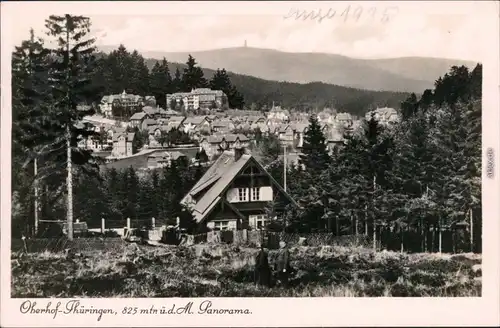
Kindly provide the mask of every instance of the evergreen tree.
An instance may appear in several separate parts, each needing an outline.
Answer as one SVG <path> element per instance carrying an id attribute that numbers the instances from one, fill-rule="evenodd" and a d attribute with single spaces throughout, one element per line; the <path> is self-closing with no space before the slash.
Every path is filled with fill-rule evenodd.
<path id="1" fill-rule="evenodd" d="M 232 84 L 228 75 L 225 69 L 217 69 L 209 83 L 212 90 L 221 90 L 227 95 L 228 99 L 228 104 L 230 108 L 235 108 L 242 109 L 244 105 L 244 100 L 242 95 L 237 91 L 236 87 Z"/>
<path id="2" fill-rule="evenodd" d="M 472 99 L 476 100 L 481 99 L 482 95 L 482 66 L 481 64 L 477 64 L 475 68 L 473 70 L 470 75 L 470 87 L 469 91 Z"/>
<path id="3" fill-rule="evenodd" d="M 169 69 L 168 64 L 165 58 L 163 58 L 162 62 L 156 62 L 151 72 L 150 79 L 151 94 L 155 97 L 158 105 L 163 108 L 168 109 L 166 102 L 166 94 L 171 93 L 172 91 L 172 80 Z"/>
<path id="4" fill-rule="evenodd" d="M 203 88 L 209 86 L 205 78 L 202 70 L 200 67 L 196 66 L 197 64 L 194 58 L 190 54 L 186 63 L 187 67 L 184 70 L 182 78 L 182 84 L 181 89 L 185 92 L 189 92 L 194 89 L 199 88 Z"/>
<path id="5" fill-rule="evenodd" d="M 151 226 L 152 221 L 151 220 L 153 216 L 153 206 L 152 206 L 154 202 L 152 198 L 153 196 L 153 191 L 150 179 L 145 178 L 143 179 L 139 179 L 138 199 L 136 211 L 137 211 L 138 218 L 141 222 L 141 226 L 144 225 L 148 227 Z"/>
<path id="6" fill-rule="evenodd" d="M 449 73 L 447 73 L 436 81 L 434 95 L 435 102 L 439 107 L 445 104 L 453 107 L 458 102 L 466 103 L 470 98 L 470 76 L 468 68 L 465 66 L 452 66 Z"/>
<path id="7" fill-rule="evenodd" d="M 132 80 L 132 73 L 131 68 L 133 64 L 132 62 L 131 55 L 122 43 L 117 50 L 113 50 L 107 57 L 103 58 L 101 66 L 103 78 L 106 82 L 106 94 L 119 94 L 126 90 L 127 93 L 131 93 L 137 90 L 131 89 L 130 81 Z"/>
<path id="8" fill-rule="evenodd" d="M 178 66 L 177 66 L 174 77 L 172 81 L 172 93 L 174 93 L 181 92 L 183 88 L 182 87 L 182 76 Z M 177 108 L 172 108 L 172 104 L 170 104 L 172 110 L 175 110 Z"/>
<path id="9" fill-rule="evenodd" d="M 126 195 L 124 199 L 123 210 L 124 218 L 129 218 L 134 221 L 136 226 L 140 224 L 139 219 L 140 219 L 139 214 L 137 210 L 137 206 L 139 199 L 139 179 L 135 171 L 131 166 L 128 169 L 124 171 L 122 183 Z"/>
<path id="10" fill-rule="evenodd" d="M 122 220 L 123 218 L 122 207 L 121 202 L 122 198 L 122 181 L 120 180 L 121 176 L 116 169 L 113 168 L 105 171 L 105 186 L 104 190 L 105 203 L 108 208 L 108 215 L 107 219 L 114 221 Z"/>
<path id="11" fill-rule="evenodd" d="M 172 160 L 169 169 L 169 174 L 168 178 L 169 182 L 169 193 L 171 201 L 169 211 L 170 217 L 173 218 L 180 216 L 182 209 L 180 202 L 184 196 L 183 188 L 185 188 L 181 176 L 182 169 L 178 167 L 178 163 L 176 160 Z"/>
<path id="12" fill-rule="evenodd" d="M 420 108 L 424 111 L 426 111 L 433 103 L 433 94 L 432 90 L 428 89 L 426 89 L 422 95 L 419 101 L 418 106 Z"/>
<path id="13" fill-rule="evenodd" d="M 412 93 L 401 105 L 401 112 L 403 120 L 405 120 L 411 117 L 416 114 L 417 110 L 418 112 L 419 103 L 415 94 L 416 93 Z"/>
<path id="14" fill-rule="evenodd" d="M 137 50 L 134 50 L 131 55 L 131 59 L 132 65 L 129 69 L 131 70 L 131 79 L 129 82 L 129 87 L 137 94 L 144 96 L 149 95 L 150 91 L 149 80 L 149 70 L 146 65 L 145 61 L 142 55 L 139 54 Z"/>
<path id="15" fill-rule="evenodd" d="M 57 143 L 57 135 L 52 134 L 50 130 L 46 131 L 50 126 L 45 123 L 50 109 L 50 87 L 46 84 L 48 72 L 47 68 L 48 51 L 44 48 L 42 40 L 35 38 L 33 30 L 30 30 L 30 39 L 22 42 L 21 46 L 16 47 L 12 57 L 12 187 L 13 227 L 12 232 L 16 233 L 21 231 L 28 235 L 34 234 L 34 215 L 35 187 L 39 187 L 41 182 L 41 174 L 36 178 L 34 173 L 35 159 L 38 167 L 43 167 L 42 147 L 52 148 L 54 142 Z"/>
<path id="16" fill-rule="evenodd" d="M 472 91 L 472 95 L 475 99 L 471 103 L 467 104 L 467 110 L 465 114 L 466 120 L 466 133 L 467 133 L 465 145 L 466 172 L 464 177 L 467 190 L 466 193 L 466 201 L 468 209 L 468 215 L 470 251 L 475 252 L 481 249 L 474 245 L 481 245 L 477 241 L 481 227 L 481 221 L 477 219 L 481 214 L 481 124 L 482 113 L 481 94 L 481 85 L 476 86 L 472 83 L 472 88 L 477 87 L 479 90 Z"/>
<path id="17" fill-rule="evenodd" d="M 411 227 L 420 232 L 422 242 L 429 228 L 435 224 L 435 217 L 436 205 L 433 201 L 434 191 L 434 180 L 439 177 L 439 168 L 435 166 L 436 147 L 431 133 L 430 116 L 435 113 L 428 114 L 421 112 L 407 121 L 403 122 L 399 128 L 399 137 L 394 158 L 395 162 L 392 179 L 393 192 L 392 207 L 394 222 L 401 231 L 404 239 L 404 231 Z M 426 251 L 427 246 L 422 244 L 419 251 Z"/>
<path id="18" fill-rule="evenodd" d="M 74 16 L 67 14 L 63 16 L 50 16 L 46 21 L 46 26 L 49 34 L 58 40 L 58 46 L 54 49 L 50 71 L 50 83 L 53 91 L 54 105 L 53 119 L 57 121 L 59 128 L 52 132 L 60 132 L 61 140 L 66 142 L 67 154 L 55 152 L 58 162 L 67 162 L 67 212 L 69 228 L 68 238 L 72 239 L 73 206 L 72 191 L 72 163 L 83 165 L 91 162 L 92 157 L 90 152 L 77 146 L 79 140 L 84 139 L 95 134 L 84 125 L 78 123 L 86 115 L 92 114 L 94 110 L 80 110 L 76 107 L 87 102 L 92 96 L 94 91 L 91 86 L 92 71 L 94 67 L 94 39 L 87 37 L 90 30 L 90 19 L 83 16 Z"/>
<path id="19" fill-rule="evenodd" d="M 91 227 L 101 227 L 101 218 L 109 217 L 109 210 L 108 203 L 105 197 L 105 186 L 101 177 L 97 176 L 88 177 L 84 175 L 75 174 L 75 196 L 74 207 L 75 219 L 86 222 Z"/>
<path id="20" fill-rule="evenodd" d="M 315 115 L 311 115 L 309 121 L 309 126 L 304 136 L 303 148 L 300 157 L 299 163 L 312 172 L 319 172 L 328 166 L 330 159 L 326 144 L 326 140 L 318 121 Z"/>

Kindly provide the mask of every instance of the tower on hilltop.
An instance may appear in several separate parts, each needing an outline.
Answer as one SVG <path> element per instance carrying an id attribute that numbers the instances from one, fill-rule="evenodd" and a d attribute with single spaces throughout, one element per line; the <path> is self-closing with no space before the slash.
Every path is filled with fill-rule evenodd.
<path id="1" fill-rule="evenodd" d="M 244 46 L 246 49 L 247 45 L 247 40 L 245 40 L 244 42 Z"/>

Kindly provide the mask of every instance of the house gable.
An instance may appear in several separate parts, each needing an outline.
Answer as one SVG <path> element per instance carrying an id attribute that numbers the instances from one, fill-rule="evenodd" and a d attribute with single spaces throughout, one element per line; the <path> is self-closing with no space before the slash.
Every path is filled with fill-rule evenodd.
<path id="1" fill-rule="evenodd" d="M 183 199 L 180 203 L 193 205 L 193 214 L 197 222 L 200 223 L 209 216 L 221 201 L 226 202 L 226 193 L 233 184 L 234 180 L 242 174 L 248 169 L 253 170 L 269 179 L 273 188 L 277 190 L 276 196 L 281 196 L 299 208 L 299 206 L 284 190 L 269 173 L 265 170 L 263 166 L 250 155 L 246 154 L 242 155 L 240 159 L 234 162 L 234 156 L 232 152 L 225 152 L 213 165 Z"/>

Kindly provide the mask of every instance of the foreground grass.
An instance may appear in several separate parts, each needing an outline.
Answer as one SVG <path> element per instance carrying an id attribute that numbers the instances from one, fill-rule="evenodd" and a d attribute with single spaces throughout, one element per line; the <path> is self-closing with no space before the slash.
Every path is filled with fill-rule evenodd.
<path id="1" fill-rule="evenodd" d="M 266 288 L 255 286 L 253 282 L 253 272 L 256 250 L 248 248 L 235 249 L 229 246 L 217 246 L 199 245 L 187 247 L 168 246 L 157 248 L 127 244 L 121 251 L 81 253 L 69 256 L 55 253 L 43 253 L 23 255 L 12 254 L 12 297 L 232 297 L 307 297 L 338 296 L 342 297 L 425 296 L 453 297 L 462 296 L 481 296 L 480 262 L 480 255 L 470 254 L 459 255 L 417 254 L 403 254 L 391 252 L 375 252 L 361 248 L 331 247 L 300 247 L 291 249 L 292 265 L 297 271 L 290 283 L 291 288 L 274 287 Z M 271 251 L 270 260 L 272 264 L 277 252 Z"/>

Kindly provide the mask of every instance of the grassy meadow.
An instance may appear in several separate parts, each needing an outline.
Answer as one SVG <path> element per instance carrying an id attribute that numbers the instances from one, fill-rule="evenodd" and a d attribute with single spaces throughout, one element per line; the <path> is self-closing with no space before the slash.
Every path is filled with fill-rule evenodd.
<path id="1" fill-rule="evenodd" d="M 377 252 L 364 248 L 332 246 L 316 247 L 294 247 L 290 249 L 292 266 L 296 271 L 291 279 L 289 288 L 277 286 L 267 288 L 256 286 L 253 281 L 253 271 L 257 249 L 253 248 L 238 248 L 227 245 L 196 245 L 184 247 L 172 246 L 154 247 L 125 244 L 123 248 L 107 251 L 94 251 L 70 254 L 46 252 L 38 253 L 12 253 L 12 297 L 258 297 L 368 297 L 405 296 L 456 297 L 481 296 L 481 254 L 410 254 L 391 252 Z M 276 255 L 276 251 L 271 250 L 268 255 L 272 266 Z"/>

